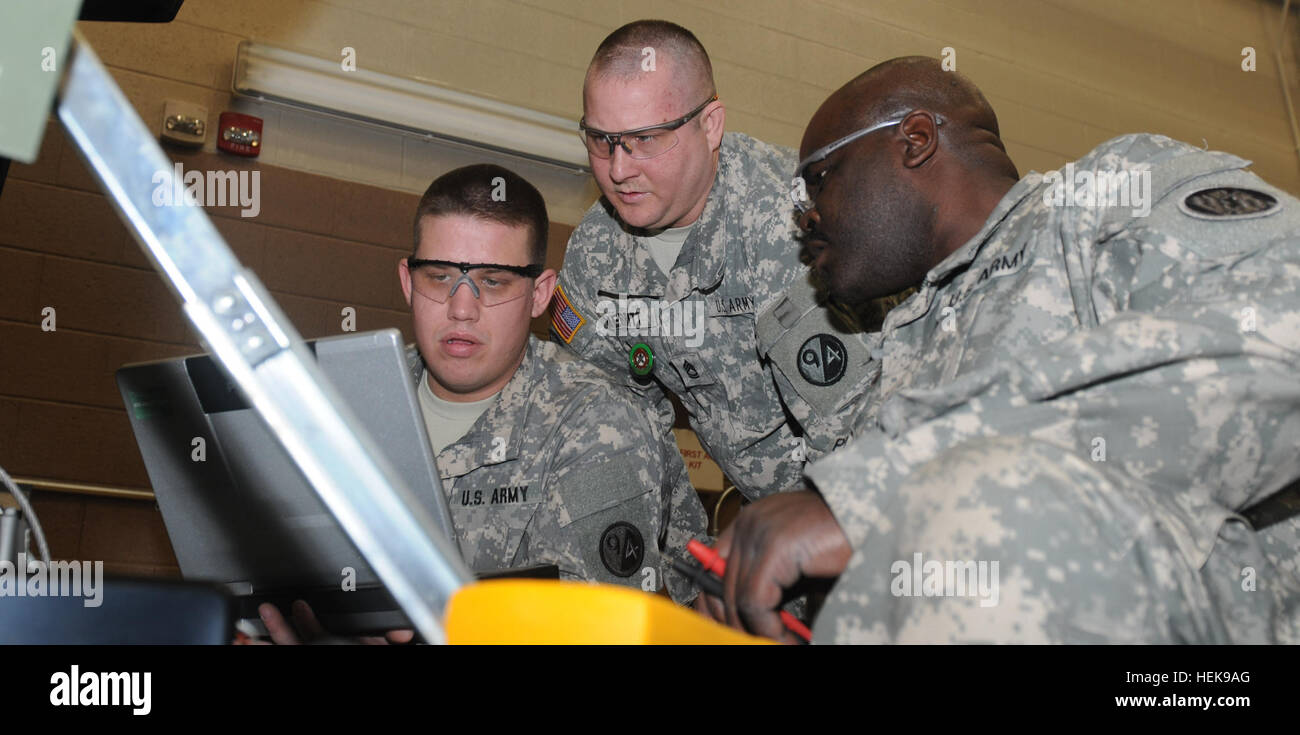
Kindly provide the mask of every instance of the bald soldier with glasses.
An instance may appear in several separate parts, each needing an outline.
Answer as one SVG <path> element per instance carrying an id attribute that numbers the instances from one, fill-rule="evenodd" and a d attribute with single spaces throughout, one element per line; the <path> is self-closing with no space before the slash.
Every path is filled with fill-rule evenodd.
<path id="1" fill-rule="evenodd" d="M 620 147 L 632 158 L 642 160 L 658 157 L 675 147 L 678 142 L 678 137 L 674 132 L 693 119 L 708 106 L 719 99 L 717 94 L 713 94 L 710 98 L 680 118 L 666 123 L 661 123 L 615 133 L 604 132 L 588 126 L 584 117 L 579 126 L 583 140 L 590 153 L 603 160 L 614 156 L 615 146 Z"/>
<path id="2" fill-rule="evenodd" d="M 807 449 L 799 421 L 792 422 L 777 391 L 772 364 L 764 359 L 757 324 L 762 311 L 786 302 L 783 318 L 797 317 L 826 338 L 808 345 L 780 343 L 796 375 L 801 349 L 822 390 L 841 391 L 849 357 L 863 358 L 852 319 L 835 316 L 820 303 L 800 254 L 788 182 L 797 160 L 793 152 L 738 133 L 724 133 L 725 109 L 718 96 L 707 53 L 690 31 L 665 21 L 636 21 L 614 31 L 595 51 L 584 85 L 584 116 L 578 128 L 602 195 L 570 237 L 551 310 L 553 336 L 584 357 L 621 376 L 630 389 L 658 403 L 662 433 L 669 438 L 675 415 L 668 395 L 677 396 L 703 446 L 741 492 L 752 499 L 800 485 Z"/>
<path id="3" fill-rule="evenodd" d="M 806 460 L 811 463 L 844 446 L 853 438 L 853 417 L 870 402 L 880 373 L 880 328 L 888 311 L 914 291 L 904 282 L 887 289 L 898 293 L 849 306 L 834 302 L 826 296 L 797 282 L 756 319 L 760 353 L 771 364 L 774 380 L 785 404 L 802 429 Z M 829 161 L 837 151 L 873 133 L 899 125 L 906 115 L 896 117 L 858 129 L 810 153 L 797 164 L 788 189 L 805 242 L 818 243 L 822 238 L 812 213 L 823 180 L 834 167 Z M 814 274 L 819 270 L 820 249 L 807 255 Z M 832 283 L 821 282 L 818 287 L 833 292 Z M 944 120 L 936 114 L 935 126 L 943 126 Z"/>

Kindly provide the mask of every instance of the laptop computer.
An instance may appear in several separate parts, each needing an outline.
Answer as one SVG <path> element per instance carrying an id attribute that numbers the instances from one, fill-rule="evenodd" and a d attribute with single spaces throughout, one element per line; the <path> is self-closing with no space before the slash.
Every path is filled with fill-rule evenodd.
<path id="1" fill-rule="evenodd" d="M 210 354 L 124 366 L 117 373 L 118 386 L 184 579 L 222 582 L 240 599 L 240 617 L 255 619 L 257 603 L 306 599 L 327 629 L 337 633 L 359 633 L 410 626 L 377 577 L 273 435 Z M 326 376 L 404 482 L 456 547 L 451 517 L 404 354 L 400 331 L 391 329 L 319 339 L 309 343 Z"/>

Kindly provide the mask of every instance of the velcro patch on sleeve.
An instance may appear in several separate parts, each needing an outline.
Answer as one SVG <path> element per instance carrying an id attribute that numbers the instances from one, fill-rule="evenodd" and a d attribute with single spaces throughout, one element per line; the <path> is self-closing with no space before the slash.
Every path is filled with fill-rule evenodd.
<path id="1" fill-rule="evenodd" d="M 585 319 L 579 314 L 567 297 L 562 286 L 557 285 L 550 305 L 551 323 L 552 328 L 567 344 L 571 343 L 574 336 L 580 327 L 585 323 Z"/>

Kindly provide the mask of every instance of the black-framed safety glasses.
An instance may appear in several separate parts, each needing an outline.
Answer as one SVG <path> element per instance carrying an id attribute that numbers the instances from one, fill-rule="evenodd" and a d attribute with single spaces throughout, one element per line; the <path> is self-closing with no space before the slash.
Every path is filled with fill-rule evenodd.
<path id="1" fill-rule="evenodd" d="M 473 263 L 415 258 L 411 256 L 406 260 L 413 287 L 421 295 L 439 303 L 446 303 L 463 283 L 467 285 L 475 297 L 485 306 L 493 306 L 515 300 L 528 294 L 531 289 L 532 281 L 544 271 L 544 265 L 534 264 L 525 266 L 484 263 Z"/>

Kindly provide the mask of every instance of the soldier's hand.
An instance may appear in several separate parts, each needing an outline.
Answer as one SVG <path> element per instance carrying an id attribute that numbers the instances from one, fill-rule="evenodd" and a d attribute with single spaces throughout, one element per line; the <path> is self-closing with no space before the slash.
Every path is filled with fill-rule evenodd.
<path id="1" fill-rule="evenodd" d="M 735 522 L 720 535 L 716 549 L 728 562 L 723 582 L 724 600 L 710 597 L 696 606 L 706 614 L 731 626 L 779 640 L 794 643 L 800 641 L 782 625 L 779 613 L 784 591 L 803 578 L 834 578 L 846 568 L 852 552 L 849 542 L 820 495 L 813 491 L 801 490 L 768 496 L 742 509 Z"/>
<path id="2" fill-rule="evenodd" d="M 367 645 L 404 645 L 412 643 L 415 637 L 415 630 L 407 629 L 388 630 L 383 636 L 362 636 L 358 639 L 360 643 Z"/>
<path id="3" fill-rule="evenodd" d="M 406 629 L 388 631 L 382 636 L 361 636 L 353 640 L 346 640 L 333 637 L 320 623 L 307 603 L 298 599 L 292 606 L 292 623 L 285 619 L 277 607 L 269 603 L 259 604 L 258 611 L 274 645 L 296 645 L 318 642 L 349 643 L 353 642 L 371 645 L 404 644 L 412 643 L 415 631 Z"/>
<path id="4" fill-rule="evenodd" d="M 274 604 L 264 603 L 258 606 L 258 612 L 273 642 L 278 645 L 300 645 L 328 635 L 317 619 L 307 603 L 298 599 L 292 606 L 293 623 L 288 622 Z"/>

